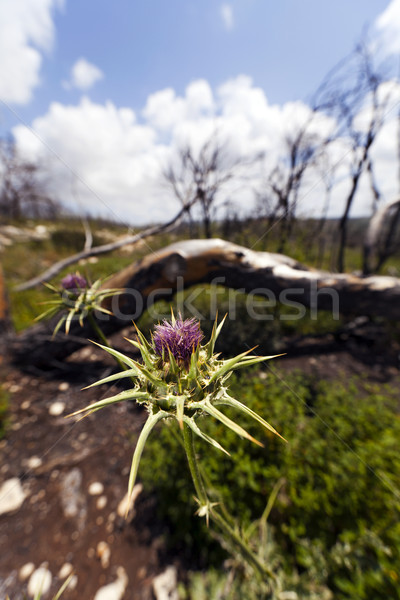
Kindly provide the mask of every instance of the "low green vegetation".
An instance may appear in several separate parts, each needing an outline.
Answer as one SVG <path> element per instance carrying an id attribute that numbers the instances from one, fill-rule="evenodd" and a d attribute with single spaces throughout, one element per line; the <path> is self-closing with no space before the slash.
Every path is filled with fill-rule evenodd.
<path id="1" fill-rule="evenodd" d="M 288 441 L 287 445 L 272 435 L 264 440 L 264 449 L 237 439 L 216 423 L 208 424 L 207 433 L 222 441 L 232 455 L 231 459 L 198 442 L 197 448 L 210 489 L 217 489 L 215 501 L 221 502 L 247 524 L 260 517 L 275 484 L 280 480 L 282 484 L 269 518 L 284 573 L 297 573 L 314 584 L 330 590 L 337 600 L 400 598 L 399 566 L 400 560 L 400 459 L 398 451 L 400 429 L 398 394 L 385 386 L 370 386 L 359 380 L 343 384 L 315 380 L 302 374 L 273 376 L 268 370 L 250 377 L 236 377 L 232 389 L 234 395 L 273 424 Z M 218 564 L 221 558 L 216 547 L 209 543 L 201 522 L 193 516 L 195 503 L 187 498 L 188 476 L 176 436 L 164 428 L 150 438 L 144 454 L 141 474 L 145 487 L 156 491 L 158 499 L 158 516 L 169 524 L 168 540 L 174 548 L 192 548 L 191 558 L 197 565 Z M 256 438 L 260 430 L 245 418 L 242 424 Z M 261 597 L 255 591 L 251 598 Z"/>

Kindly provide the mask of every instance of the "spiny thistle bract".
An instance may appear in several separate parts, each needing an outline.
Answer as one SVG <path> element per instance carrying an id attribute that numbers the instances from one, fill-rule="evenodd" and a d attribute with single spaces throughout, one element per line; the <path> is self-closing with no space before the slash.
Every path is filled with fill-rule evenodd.
<path id="1" fill-rule="evenodd" d="M 229 455 L 220 443 L 201 430 L 197 422 L 199 416 L 210 415 L 240 436 L 262 446 L 259 442 L 237 423 L 220 411 L 217 406 L 226 405 L 234 408 L 258 421 L 264 428 L 281 437 L 279 433 L 259 415 L 243 404 L 229 395 L 226 383 L 232 371 L 274 358 L 274 356 L 249 356 L 251 350 L 242 353 L 231 359 L 223 360 L 214 351 L 216 341 L 224 323 L 225 317 L 219 325 L 215 322 L 210 339 L 205 345 L 200 345 L 203 335 L 198 324 L 193 318 L 183 321 L 180 317 L 176 320 L 173 313 L 171 323 L 164 321 L 162 325 L 157 325 L 151 342 L 147 341 L 143 334 L 136 328 L 138 340 L 127 340 L 141 352 L 142 364 L 111 348 L 97 344 L 125 365 L 128 369 L 97 381 L 89 387 L 110 383 L 123 378 L 131 378 L 134 383 L 133 387 L 116 395 L 96 402 L 76 412 L 71 416 L 83 413 L 87 416 L 109 405 L 127 400 L 133 400 L 146 406 L 149 416 L 139 436 L 133 457 L 129 480 L 128 493 L 130 498 L 134 486 L 141 456 L 147 439 L 152 429 L 161 420 L 176 418 L 180 427 L 188 426 L 192 432 L 216 448 Z"/>
<path id="2" fill-rule="evenodd" d="M 56 324 L 53 334 L 54 337 L 65 323 L 65 334 L 69 333 L 71 323 L 74 318 L 78 319 L 81 326 L 85 317 L 92 312 L 97 311 L 110 315 L 113 315 L 110 311 L 102 306 L 103 301 L 107 298 L 122 292 L 122 290 L 116 289 L 108 289 L 100 288 L 105 280 L 99 279 L 91 284 L 77 272 L 73 274 L 69 274 L 62 279 L 58 287 L 48 283 L 43 284 L 56 295 L 54 300 L 43 302 L 51 307 L 36 318 L 36 320 L 41 320 L 52 317 L 62 310 L 66 312 L 64 313 Z"/>

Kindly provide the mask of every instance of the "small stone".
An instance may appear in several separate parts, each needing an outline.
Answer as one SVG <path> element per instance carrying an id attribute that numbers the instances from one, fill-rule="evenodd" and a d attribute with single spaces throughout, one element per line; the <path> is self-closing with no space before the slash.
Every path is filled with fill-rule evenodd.
<path id="1" fill-rule="evenodd" d="M 104 487 L 102 483 L 100 482 L 93 482 L 89 485 L 88 492 L 89 494 L 94 496 L 102 494 L 104 490 Z"/>
<path id="2" fill-rule="evenodd" d="M 21 390 L 21 386 L 20 386 L 16 384 L 12 384 L 9 389 L 9 390 L 11 393 L 15 393 Z"/>
<path id="3" fill-rule="evenodd" d="M 23 410 L 27 410 L 31 405 L 31 402 L 29 400 L 25 400 L 21 405 L 21 409 Z"/>
<path id="4" fill-rule="evenodd" d="M 60 498 L 63 511 L 65 517 L 70 519 L 72 518 L 76 520 L 77 527 L 79 531 L 83 530 L 85 526 L 87 514 L 87 508 L 85 496 L 83 495 L 81 486 L 82 482 L 82 472 L 77 468 L 73 468 L 70 472 L 65 475 L 62 479 L 60 487 Z"/>
<path id="5" fill-rule="evenodd" d="M 68 590 L 72 590 L 76 589 L 78 581 L 78 579 L 76 575 L 73 575 L 71 578 L 67 587 Z"/>
<path id="6" fill-rule="evenodd" d="M 64 403 L 60 401 L 55 401 L 57 402 L 52 403 L 49 409 L 49 414 L 53 416 L 59 416 L 64 412 L 65 408 L 65 403 Z"/>
<path id="7" fill-rule="evenodd" d="M 143 487 L 141 483 L 134 485 L 130 499 L 127 491 L 124 497 L 119 504 L 117 510 L 118 516 L 124 518 L 126 514 L 131 513 L 134 507 L 134 504 L 137 498 L 142 491 Z"/>
<path id="8" fill-rule="evenodd" d="M 98 558 L 100 558 L 101 564 L 103 568 L 108 568 L 110 561 L 111 552 L 108 544 L 104 541 L 100 541 L 97 545 L 96 553 L 97 553 Z"/>
<path id="9" fill-rule="evenodd" d="M 107 504 L 107 497 L 104 495 L 103 495 L 99 497 L 96 502 L 96 507 L 98 510 L 102 510 Z"/>
<path id="10" fill-rule="evenodd" d="M 28 592 L 29 596 L 34 597 L 39 594 L 43 596 L 48 592 L 51 586 L 52 580 L 52 574 L 46 567 L 42 566 L 32 573 L 28 583 Z"/>
<path id="11" fill-rule="evenodd" d="M 82 359 L 86 359 L 89 358 L 92 352 L 91 348 L 87 347 L 85 348 L 83 348 L 80 353 Z"/>
<path id="12" fill-rule="evenodd" d="M 34 563 L 30 562 L 22 566 L 19 571 L 19 577 L 20 581 L 25 581 L 33 572 L 35 568 L 35 567 Z"/>
<path id="13" fill-rule="evenodd" d="M 70 563 L 67 562 L 63 564 L 59 571 L 58 576 L 60 579 L 64 579 L 68 577 L 72 572 L 73 570 L 73 565 Z"/>
<path id="14" fill-rule="evenodd" d="M 114 524 L 113 522 L 109 522 L 107 523 L 105 528 L 107 533 L 112 533 L 114 530 Z"/>
<path id="15" fill-rule="evenodd" d="M 15 477 L 5 481 L 0 489 L 0 515 L 5 513 L 14 511 L 19 509 L 23 503 L 25 499 L 25 495 L 22 488 L 20 481 L 17 477 Z"/>
<path id="16" fill-rule="evenodd" d="M 128 578 L 126 573 L 123 567 L 118 567 L 117 572 L 117 578 L 114 582 L 102 587 L 97 591 L 95 595 L 94 600 L 122 600 L 123 597 L 128 584 Z"/>
<path id="17" fill-rule="evenodd" d="M 39 457 L 35 456 L 31 456 L 26 462 L 28 468 L 31 469 L 35 469 L 41 466 L 42 465 L 42 461 Z"/>
<path id="18" fill-rule="evenodd" d="M 169 566 L 164 572 L 157 576 L 153 580 L 153 589 L 156 600 L 178 600 L 177 581 L 177 572 L 175 566 Z"/>
<path id="19" fill-rule="evenodd" d="M 66 391 L 68 390 L 70 386 L 68 382 L 61 382 L 58 387 L 59 391 Z"/>
<path id="20" fill-rule="evenodd" d="M 91 547 L 91 548 L 88 549 L 87 553 L 87 557 L 90 559 L 94 558 L 95 554 L 96 554 L 95 549 Z"/>
<path id="21" fill-rule="evenodd" d="M 100 516 L 96 518 L 96 524 L 97 526 L 101 526 L 104 522 L 104 517 Z"/>

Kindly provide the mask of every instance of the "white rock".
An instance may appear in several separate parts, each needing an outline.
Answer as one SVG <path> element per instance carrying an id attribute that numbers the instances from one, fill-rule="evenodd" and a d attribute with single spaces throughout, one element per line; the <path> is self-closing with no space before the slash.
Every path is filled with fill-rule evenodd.
<path id="1" fill-rule="evenodd" d="M 17 477 L 14 477 L 5 481 L 0 489 L 0 515 L 9 512 L 19 509 L 23 503 L 25 499 L 25 495 L 22 488 L 20 481 Z"/>
<path id="2" fill-rule="evenodd" d="M 57 402 L 52 403 L 49 409 L 49 414 L 53 416 L 58 416 L 62 414 L 64 412 L 65 408 L 65 403 L 64 403 L 60 401 L 55 401 Z"/>
<path id="3" fill-rule="evenodd" d="M 42 461 L 39 457 L 35 456 L 32 456 L 28 458 L 26 462 L 28 468 L 31 469 L 35 469 L 41 466 L 42 465 Z"/>
<path id="4" fill-rule="evenodd" d="M 97 547 L 96 551 L 97 555 L 100 559 L 102 567 L 104 568 L 108 568 L 110 561 L 111 553 L 109 545 L 104 541 L 100 541 L 97 545 Z"/>
<path id="5" fill-rule="evenodd" d="M 88 492 L 89 494 L 94 496 L 102 494 L 104 490 L 104 487 L 102 483 L 100 482 L 93 482 L 89 485 Z"/>
<path id="6" fill-rule="evenodd" d="M 63 511 L 65 517 L 71 519 L 75 519 L 78 530 L 82 531 L 85 526 L 87 514 L 87 508 L 86 499 L 82 491 L 82 474 L 80 470 L 75 467 L 68 473 L 64 475 L 60 483 L 60 498 Z"/>
<path id="7" fill-rule="evenodd" d="M 157 576 L 153 580 L 153 589 L 156 600 L 179 600 L 177 588 L 177 572 L 175 566 L 169 566 L 164 572 Z"/>
<path id="8" fill-rule="evenodd" d="M 76 588 L 77 587 L 78 579 L 76 575 L 73 575 L 71 578 L 67 587 L 68 590 L 72 590 Z"/>
<path id="9" fill-rule="evenodd" d="M 52 580 L 52 575 L 50 571 L 45 567 L 40 567 L 33 572 L 29 580 L 28 585 L 28 592 L 29 596 L 34 597 L 40 593 L 42 597 L 48 592 L 51 586 Z"/>
<path id="10" fill-rule="evenodd" d="M 96 502 L 96 507 L 98 510 L 102 510 L 107 504 L 107 497 L 104 495 L 103 495 L 99 497 Z"/>
<path id="11" fill-rule="evenodd" d="M 64 579 L 68 577 L 71 573 L 73 569 L 73 565 L 72 564 L 67 562 L 63 564 L 59 571 L 58 576 L 60 579 Z"/>
<path id="12" fill-rule="evenodd" d="M 36 225 L 35 228 L 35 233 L 40 236 L 47 237 L 48 237 L 48 231 L 46 226 L 42 225 Z"/>
<path id="13" fill-rule="evenodd" d="M 35 568 L 35 567 L 34 563 L 30 562 L 22 566 L 19 571 L 19 578 L 21 581 L 25 581 L 33 572 Z"/>
<path id="14" fill-rule="evenodd" d="M 68 390 L 70 386 L 68 382 L 61 382 L 58 387 L 59 391 L 66 391 Z"/>
<path id="15" fill-rule="evenodd" d="M 123 567 L 118 567 L 117 572 L 117 577 L 116 581 L 112 583 L 102 587 L 97 591 L 95 595 L 94 600 L 122 600 L 124 594 L 128 583 L 128 578 L 125 571 Z"/>
<path id="16" fill-rule="evenodd" d="M 122 518 L 127 514 L 132 511 L 135 502 L 137 498 L 142 491 L 143 487 L 141 483 L 134 485 L 131 497 L 129 502 L 129 496 L 127 491 L 124 497 L 120 502 L 118 506 L 117 511 L 118 515 Z"/>

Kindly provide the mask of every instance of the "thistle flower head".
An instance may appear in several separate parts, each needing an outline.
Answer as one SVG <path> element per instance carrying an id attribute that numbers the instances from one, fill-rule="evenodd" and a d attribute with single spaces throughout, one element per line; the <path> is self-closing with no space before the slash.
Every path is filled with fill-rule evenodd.
<path id="1" fill-rule="evenodd" d="M 61 280 L 61 287 L 66 290 L 71 291 L 79 291 L 85 289 L 88 285 L 86 279 L 78 273 L 74 274 L 70 273 Z"/>
<path id="2" fill-rule="evenodd" d="M 200 323 L 193 318 L 184 320 L 179 315 L 179 318 L 170 322 L 164 320 L 162 324 L 156 325 L 153 337 L 153 341 L 155 352 L 161 357 L 168 358 L 170 352 L 178 364 L 182 365 L 188 368 L 192 354 L 198 347 L 201 341 L 204 337 L 200 329 Z"/>

